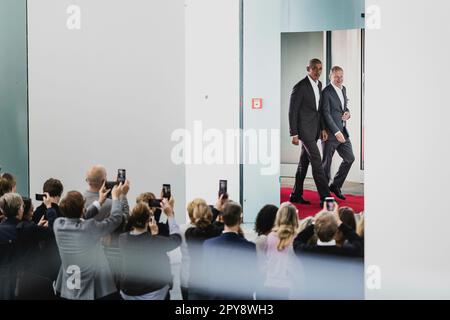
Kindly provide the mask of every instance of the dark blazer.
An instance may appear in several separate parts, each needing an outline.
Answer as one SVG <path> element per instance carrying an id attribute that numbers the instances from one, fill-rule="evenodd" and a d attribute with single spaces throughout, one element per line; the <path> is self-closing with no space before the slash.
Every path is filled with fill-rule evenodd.
<path id="1" fill-rule="evenodd" d="M 320 112 L 325 123 L 325 126 L 330 139 L 336 139 L 335 134 L 340 130 L 347 138 L 349 135 L 347 129 L 343 125 L 342 116 L 344 112 L 349 111 L 347 104 L 347 100 L 346 89 L 344 86 L 342 90 L 344 98 L 344 105 L 342 108 L 342 104 L 336 91 L 332 84 L 327 85 L 322 93 L 322 102 L 320 106 Z"/>
<path id="2" fill-rule="evenodd" d="M 203 256 L 206 267 L 206 280 L 210 290 L 208 296 L 212 299 L 218 299 L 222 300 L 235 299 L 252 300 L 256 285 L 256 271 L 257 267 L 256 256 L 256 247 L 254 243 L 246 240 L 244 237 L 233 232 L 228 232 L 216 237 L 205 241 L 203 247 Z"/>
<path id="3" fill-rule="evenodd" d="M 314 90 L 307 76 L 295 85 L 291 94 L 289 110 L 289 115 L 290 135 L 293 136 L 298 135 L 299 139 L 305 141 L 315 141 L 319 139 L 320 135 L 320 130 L 324 128 L 324 124 L 320 114 L 316 107 L 316 102 Z M 322 84 L 319 80 L 319 90 L 322 91 Z M 319 100 L 319 108 L 321 102 Z"/>
<path id="4" fill-rule="evenodd" d="M 339 229 L 343 234 L 346 240 L 347 240 L 343 247 L 333 246 L 322 246 L 312 245 L 308 244 L 308 240 L 314 235 L 314 225 L 310 225 L 301 232 L 298 235 L 294 240 L 293 246 L 294 250 L 297 254 L 308 253 L 327 254 L 343 256 L 351 256 L 360 257 L 364 255 L 364 250 L 363 239 L 352 229 L 345 224 L 343 222 L 339 227 Z"/>
<path id="5" fill-rule="evenodd" d="M 215 225 L 211 224 L 204 228 L 192 227 L 187 229 L 185 233 L 185 237 L 188 251 L 190 257 L 189 272 L 189 277 L 188 284 L 189 288 L 203 288 L 205 281 L 204 277 L 205 267 L 202 259 L 203 257 L 203 244 L 205 240 L 219 236 L 223 230 Z"/>
<path id="6" fill-rule="evenodd" d="M 177 232 L 166 237 L 158 235 L 154 236 L 149 232 L 138 235 L 132 235 L 128 233 L 121 234 L 119 238 L 119 245 L 122 256 L 122 274 L 120 284 L 121 290 L 126 294 L 132 296 L 140 296 L 160 289 L 167 285 L 172 285 L 172 278 L 170 260 L 166 253 L 176 248 L 181 244 L 181 236 Z"/>
<path id="7" fill-rule="evenodd" d="M 46 214 L 47 213 L 47 209 L 45 204 L 43 202 L 41 205 L 36 208 L 33 214 L 32 221 L 37 224 L 38 224 L 43 215 L 44 216 L 47 221 L 49 219 Z M 62 217 L 62 215 L 60 211 L 59 206 L 58 204 L 52 203 L 51 206 L 51 208 L 55 210 L 56 214 L 57 215 L 55 219 L 59 217 Z"/>

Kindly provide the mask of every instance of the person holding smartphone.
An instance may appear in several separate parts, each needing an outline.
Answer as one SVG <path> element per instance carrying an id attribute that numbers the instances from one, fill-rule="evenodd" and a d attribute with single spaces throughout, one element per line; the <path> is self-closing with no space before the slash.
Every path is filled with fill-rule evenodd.
<path id="1" fill-rule="evenodd" d="M 339 214 L 339 207 L 337 203 L 334 204 L 333 212 L 328 211 L 327 204 L 326 201 L 323 205 L 323 210 L 314 217 L 314 221 L 299 233 L 295 239 L 293 246 L 296 254 L 313 253 L 317 254 L 351 256 L 362 257 L 364 254 L 364 247 L 362 238 L 350 227 L 341 221 Z M 344 246 L 339 247 L 336 242 L 336 236 L 338 231 L 340 231 L 347 242 Z M 314 244 L 311 245 L 310 238 L 317 234 L 318 241 Z"/>
<path id="2" fill-rule="evenodd" d="M 148 204 L 142 201 L 137 204 L 132 210 L 130 219 L 132 230 L 119 236 L 119 247 L 122 257 L 122 272 L 120 285 L 122 298 L 126 300 L 170 300 L 169 291 L 172 285 L 172 278 L 170 260 L 167 253 L 181 245 L 181 237 L 178 225 L 176 222 L 173 209 L 174 205 L 174 200 L 171 196 L 170 200 L 164 198 L 161 203 L 162 212 L 167 216 L 170 235 L 167 237 L 160 236 L 157 223 L 154 217 L 153 213 Z"/>

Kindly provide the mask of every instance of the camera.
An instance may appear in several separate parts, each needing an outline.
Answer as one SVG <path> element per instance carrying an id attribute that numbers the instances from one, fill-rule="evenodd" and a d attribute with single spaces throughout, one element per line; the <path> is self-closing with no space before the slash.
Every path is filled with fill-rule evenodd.
<path id="1" fill-rule="evenodd" d="M 44 201 L 44 198 L 46 198 L 46 195 L 44 194 L 35 194 L 35 197 L 36 201 Z"/>

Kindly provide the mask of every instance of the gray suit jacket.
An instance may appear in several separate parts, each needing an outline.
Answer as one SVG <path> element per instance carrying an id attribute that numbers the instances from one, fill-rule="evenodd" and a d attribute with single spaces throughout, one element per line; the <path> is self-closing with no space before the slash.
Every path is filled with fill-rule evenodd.
<path id="1" fill-rule="evenodd" d="M 113 293 L 117 291 L 100 239 L 114 231 L 119 226 L 122 221 L 122 203 L 118 200 L 112 200 L 112 206 L 111 215 L 103 220 L 99 221 L 92 219 L 85 220 L 83 219 L 59 218 L 54 221 L 54 231 L 56 240 L 61 258 L 61 266 L 55 286 L 55 290 L 64 298 L 68 299 L 89 300 L 100 298 Z M 93 205 L 88 208 L 88 216 L 94 216 L 99 210 Z"/>
<path id="2" fill-rule="evenodd" d="M 327 85 L 322 93 L 322 97 L 321 102 L 320 111 L 324 120 L 326 129 L 329 135 L 329 139 L 336 139 L 335 134 L 340 130 L 347 138 L 349 135 L 347 129 L 343 125 L 342 116 L 344 112 L 349 111 L 347 104 L 347 100 L 346 89 L 347 88 L 343 87 L 344 104 L 343 108 L 340 100 L 338 95 L 332 84 Z"/>

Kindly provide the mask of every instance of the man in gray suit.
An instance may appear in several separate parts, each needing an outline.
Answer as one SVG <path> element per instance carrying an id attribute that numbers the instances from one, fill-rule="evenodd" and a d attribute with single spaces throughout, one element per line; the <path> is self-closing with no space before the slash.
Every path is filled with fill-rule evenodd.
<path id="1" fill-rule="evenodd" d="M 346 89 L 343 85 L 344 76 L 344 72 L 342 68 L 338 66 L 334 66 L 331 70 L 330 75 L 330 79 L 331 83 L 322 91 L 322 102 L 320 111 L 325 122 L 326 129 L 328 133 L 328 140 L 322 142 L 323 152 L 322 164 L 327 180 L 330 181 L 330 170 L 333 156 L 336 150 L 343 160 L 329 188 L 337 197 L 344 200 L 346 199 L 341 190 L 343 184 L 355 159 L 352 149 L 352 146 L 347 128 L 346 123 L 350 118 L 350 112 L 347 106 L 348 98 L 347 100 Z"/>
<path id="2" fill-rule="evenodd" d="M 112 191 L 112 208 L 109 216 L 100 221 L 93 219 L 83 219 L 85 198 L 78 191 L 70 191 L 62 200 L 59 206 L 64 217 L 56 219 L 53 226 L 56 240 L 61 258 L 61 266 L 57 280 L 54 286 L 57 293 L 63 298 L 75 300 L 90 300 L 102 298 L 118 292 L 107 260 L 101 244 L 101 238 L 111 233 L 121 224 L 123 217 L 123 207 L 120 198 L 128 193 L 129 187 L 128 181 L 115 186 Z M 103 184 L 99 194 L 99 200 L 94 202 L 87 210 L 87 216 L 95 216 L 105 202 L 108 191 Z"/>

